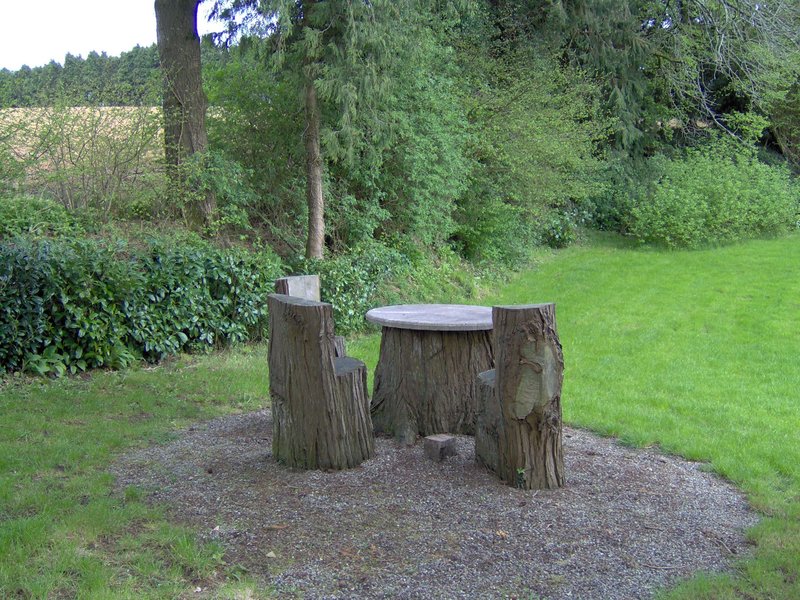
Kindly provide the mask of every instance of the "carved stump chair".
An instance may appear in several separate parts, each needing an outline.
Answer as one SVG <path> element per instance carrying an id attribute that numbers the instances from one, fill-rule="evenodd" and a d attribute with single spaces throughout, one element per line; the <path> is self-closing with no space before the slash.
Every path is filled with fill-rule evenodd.
<path id="1" fill-rule="evenodd" d="M 269 370 L 273 425 L 273 454 L 278 461 L 289 466 L 304 469 L 344 469 L 354 467 L 374 455 L 374 444 L 367 389 L 367 375 L 364 363 L 353 358 L 336 356 L 334 348 L 334 330 L 331 304 L 285 295 L 271 294 L 268 299 L 270 338 L 269 343 Z"/>
<path id="2" fill-rule="evenodd" d="M 493 307 L 495 369 L 478 375 L 479 386 L 475 442 L 476 460 L 487 467 L 510 485 L 525 489 L 550 489 L 564 486 L 564 468 L 562 446 L 561 392 L 564 366 L 562 348 L 557 334 L 554 304 Z"/>

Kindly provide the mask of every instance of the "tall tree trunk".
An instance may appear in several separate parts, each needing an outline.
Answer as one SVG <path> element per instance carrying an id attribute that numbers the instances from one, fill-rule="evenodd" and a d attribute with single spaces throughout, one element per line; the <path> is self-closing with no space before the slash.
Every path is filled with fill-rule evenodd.
<path id="1" fill-rule="evenodd" d="M 306 249 L 306 257 L 320 259 L 324 257 L 324 200 L 322 182 L 323 167 L 320 146 L 320 112 L 315 84 L 318 68 L 319 48 L 312 45 L 308 48 L 303 62 L 305 79 L 304 97 L 305 101 L 305 115 L 306 191 L 308 214 L 308 231 Z M 305 29 L 312 27 L 311 15 L 317 0 L 303 0 L 302 5 L 302 25 Z"/>
<path id="2" fill-rule="evenodd" d="M 216 209 L 216 203 L 213 194 L 197 190 L 187 190 L 185 169 L 180 168 L 191 155 L 204 152 L 208 145 L 206 125 L 207 100 L 202 88 L 200 42 L 197 30 L 197 13 L 200 0 L 154 0 L 157 25 L 157 42 L 163 77 L 163 101 L 165 153 L 172 189 L 179 193 L 190 194 L 184 213 L 190 226 L 201 227 L 210 221 Z"/>
<path id="3" fill-rule="evenodd" d="M 308 210 L 308 233 L 306 251 L 306 257 L 322 259 L 324 247 L 324 201 L 322 185 L 322 162 L 320 148 L 320 116 L 315 86 L 313 78 L 309 77 L 306 83 L 305 95 L 306 125 L 305 141 L 307 186 L 306 190 Z"/>

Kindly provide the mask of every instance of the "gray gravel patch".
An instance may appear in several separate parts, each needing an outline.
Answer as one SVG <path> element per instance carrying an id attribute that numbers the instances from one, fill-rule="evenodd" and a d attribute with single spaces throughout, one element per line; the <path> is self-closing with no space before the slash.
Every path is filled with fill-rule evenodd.
<path id="1" fill-rule="evenodd" d="M 425 458 L 422 441 L 410 447 L 385 438 L 377 439 L 375 457 L 357 468 L 343 472 L 297 471 L 278 466 L 271 453 L 271 417 L 268 411 L 220 418 L 185 430 L 174 442 L 135 451 L 119 459 L 112 468 L 120 489 L 134 485 L 146 491 L 152 501 L 166 504 L 173 519 L 193 526 L 203 539 L 215 539 L 225 547 L 227 563 L 240 565 L 283 597 L 326 598 L 466 598 L 630 599 L 649 598 L 658 589 L 700 571 L 725 571 L 748 547 L 742 531 L 758 521 L 739 491 L 700 465 L 650 449 L 632 449 L 582 430 L 565 428 L 564 446 L 567 486 L 555 491 L 522 491 L 504 485 L 475 462 L 473 438 L 457 436 L 458 455 L 437 464 Z"/>

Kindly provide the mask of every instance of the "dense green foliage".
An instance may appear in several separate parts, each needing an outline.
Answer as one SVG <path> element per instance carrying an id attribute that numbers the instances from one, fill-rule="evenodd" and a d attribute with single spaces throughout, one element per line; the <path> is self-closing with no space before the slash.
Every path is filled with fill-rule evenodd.
<path id="1" fill-rule="evenodd" d="M 5 370 L 25 370 L 42 374 L 76 372 L 97 367 L 125 367 L 138 357 L 153 361 L 184 350 L 218 347 L 260 337 L 266 325 L 265 297 L 273 288 L 274 279 L 281 274 L 281 263 L 273 253 L 230 249 L 222 250 L 195 239 L 145 242 L 142 247 L 87 239 L 7 237 L 0 241 L 0 363 Z"/>
<path id="2" fill-rule="evenodd" d="M 456 239 L 463 254 L 471 260 L 516 264 L 521 260 L 532 245 L 564 246 L 574 241 L 575 229 L 587 217 L 587 201 L 601 186 L 602 151 L 597 145 L 608 134 L 594 101 L 600 90 L 580 72 L 560 65 L 547 46 L 533 43 L 520 44 L 501 39 L 484 48 L 474 39 L 464 36 L 460 42 L 461 77 L 467 81 L 462 101 L 467 108 L 471 134 L 469 141 L 474 162 L 467 188 L 458 200 Z M 478 39 L 491 38 L 497 27 L 485 16 L 472 21 L 467 31 Z"/>
<path id="3" fill-rule="evenodd" d="M 739 135 L 743 133 L 738 115 L 748 113 L 755 117 L 776 116 L 780 111 L 775 103 L 794 85 L 800 73 L 798 54 L 800 11 L 796 3 L 765 3 L 754 0 L 733 0 L 722 2 L 703 0 L 686 0 L 676 3 L 645 0 L 568 0 L 543 6 L 537 31 L 553 34 L 570 59 L 603 79 L 605 107 L 618 118 L 613 142 L 616 147 L 637 155 L 658 150 L 659 145 L 674 134 L 690 140 L 703 135 L 707 127 L 715 127 Z M 504 1 L 505 6 L 523 4 L 513 1 Z M 534 22 L 531 14 L 523 12 L 529 23 Z"/>
<path id="4" fill-rule="evenodd" d="M 469 165 L 463 150 L 465 121 L 457 100 L 450 50 L 438 41 L 432 28 L 424 28 L 406 3 L 316 3 L 311 17 L 285 2 L 248 3 L 266 25 L 275 29 L 276 40 L 248 37 L 208 74 L 210 101 L 223 109 L 210 123 L 210 138 L 254 174 L 252 185 L 262 198 L 254 218 L 279 231 L 280 242 L 292 248 L 302 247 L 306 221 L 304 136 L 309 126 L 300 91 L 313 79 L 320 108 L 320 141 L 324 165 L 327 247 L 338 253 L 371 238 L 408 237 L 430 246 L 447 240 L 451 232 L 454 201 L 462 188 Z M 271 24 L 269 19 L 275 10 L 287 18 Z M 406 44 L 404 36 L 413 32 L 418 43 Z"/>
<path id="5" fill-rule="evenodd" d="M 415 45 L 400 43 L 386 32 L 384 42 L 395 56 L 370 52 L 368 60 L 378 61 L 385 72 L 376 91 L 363 90 L 371 99 L 350 105 L 338 90 L 347 80 L 332 66 L 319 81 L 321 100 L 333 103 L 323 113 L 323 153 L 325 157 L 327 210 L 326 231 L 329 250 L 339 254 L 374 238 L 391 247 L 401 240 L 433 249 L 448 243 L 473 262 L 518 264 L 535 244 L 565 245 L 574 237 L 574 228 L 585 216 L 584 202 L 595 190 L 603 152 L 598 146 L 608 132 L 596 106 L 597 87 L 578 70 L 560 65 L 551 48 L 531 40 L 513 44 L 501 39 L 485 45 L 499 30 L 490 10 L 476 9 L 460 22 L 436 21 L 437 15 L 425 11 L 403 16 L 395 25 L 414 33 Z M 305 232 L 303 120 L 296 79 L 301 59 L 267 41 L 249 38 L 215 64 L 208 77 L 210 102 L 222 109 L 210 119 L 211 142 L 247 168 L 259 200 L 250 213 L 252 219 L 270 229 L 277 245 L 298 252 Z"/>
<path id="6" fill-rule="evenodd" d="M 288 269 L 270 249 L 253 250 L 235 246 L 222 249 L 178 229 L 168 237 L 149 226 L 125 232 L 98 222 L 88 213 L 69 211 L 56 202 L 27 197 L 12 197 L 0 199 L 0 307 L 0 363 L 4 370 L 59 374 L 98 367 L 123 367 L 140 358 L 154 362 L 182 351 L 202 350 L 260 338 L 266 324 L 264 297 L 273 290 L 273 281 Z M 411 246 L 395 248 L 367 241 L 345 253 L 320 262 L 294 258 L 289 270 L 296 273 L 315 273 L 321 276 L 323 300 L 333 303 L 337 331 L 344 334 L 365 329 L 364 313 L 373 306 L 412 297 L 417 300 L 435 300 L 475 289 L 472 277 L 462 277 L 458 256 L 446 250 L 434 257 Z M 206 183 L 221 191 L 232 186 L 223 168 Z M 402 294 L 392 282 L 406 280 Z"/>
<path id="7" fill-rule="evenodd" d="M 617 231 L 634 236 L 643 242 L 651 242 L 670 247 L 697 247 L 786 232 L 797 228 L 800 211 L 800 189 L 796 180 L 784 163 L 765 163 L 750 146 L 725 138 L 718 138 L 705 143 L 678 151 L 670 158 L 658 155 L 639 161 L 616 161 L 608 163 L 607 174 L 609 184 L 602 193 L 592 198 L 590 204 L 593 224 L 601 229 Z"/>
<path id="8" fill-rule="evenodd" d="M 78 236 L 86 234 L 86 230 L 80 219 L 79 215 L 74 212 L 70 211 L 61 204 L 41 198 L 25 196 L 0 197 L 0 240 L 17 235 L 52 236 Z"/>
<path id="9" fill-rule="evenodd" d="M 0 233 L 6 239 L 7 277 L 30 259 L 29 290 L 48 283 L 44 295 L 63 289 L 72 303 L 83 280 L 99 275 L 111 282 L 109 289 L 88 287 L 88 306 L 113 306 L 97 324 L 96 341 L 69 333 L 80 317 L 65 313 L 54 321 L 49 303 L 25 305 L 33 316 L 15 331 L 17 354 L 4 368 L 19 369 L 37 355 L 74 369 L 126 363 L 135 355 L 153 360 L 182 348 L 240 339 L 259 327 L 255 321 L 226 319 L 221 281 L 241 264 L 268 258 L 264 282 L 278 273 L 276 254 L 294 271 L 321 273 L 324 298 L 334 303 L 339 328 L 344 332 L 362 329 L 365 309 L 396 297 L 390 278 L 434 282 L 448 263 L 462 261 L 486 273 L 523 265 L 536 245 L 563 247 L 575 241 L 579 226 L 594 225 L 664 245 L 694 247 L 783 232 L 798 226 L 798 189 L 785 165 L 797 164 L 799 59 L 794 44 L 797 11 L 785 5 L 760 7 L 745 28 L 730 20 L 713 1 L 688 0 L 677 6 L 643 1 L 573 0 L 558 3 L 521 1 L 416 3 L 381 0 L 371 3 L 220 0 L 216 10 L 240 36 L 230 48 L 203 41 L 204 78 L 209 99 L 209 149 L 181 166 L 188 184 L 180 197 L 171 192 L 164 170 L 159 111 L 146 107 L 109 107 L 158 101 L 156 47 L 135 49 L 117 58 L 94 54 L 39 68 L 0 73 L 1 104 L 48 107 L 0 111 L 0 189 L 16 199 L 0 199 Z M 319 107 L 326 256 L 321 262 L 300 261 L 308 233 L 307 108 L 302 97 L 313 82 Z M 187 207 L 212 196 L 218 209 L 202 230 L 208 244 L 178 242 L 151 250 L 107 232 L 162 221 L 181 231 Z M 57 345 L 30 340 L 55 322 L 68 329 L 48 332 Z M 15 235 L 58 237 L 58 241 L 8 241 Z M 738 11 L 753 10 L 752 0 L 733 0 Z M 218 247 L 265 249 L 252 254 Z M 182 302 L 194 306 L 190 321 Z"/>
<path id="10" fill-rule="evenodd" d="M 719 243 L 784 232 L 797 226 L 800 209 L 800 191 L 785 168 L 770 166 L 759 161 L 753 152 L 736 145 L 719 143 L 695 149 L 688 150 L 683 158 L 661 162 L 660 181 L 654 186 L 651 193 L 635 199 L 631 211 L 630 232 L 642 241 L 660 243 L 675 247 L 696 247 L 706 244 Z"/>

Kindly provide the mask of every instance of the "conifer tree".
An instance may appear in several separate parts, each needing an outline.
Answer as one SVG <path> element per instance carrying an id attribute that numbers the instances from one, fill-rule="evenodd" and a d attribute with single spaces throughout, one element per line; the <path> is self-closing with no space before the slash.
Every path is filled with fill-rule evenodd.
<path id="1" fill-rule="evenodd" d="M 779 73 L 786 90 L 797 80 L 797 59 L 800 37 L 800 5 L 796 2 L 762 2 L 758 0 L 681 0 L 677 2 L 658 0 L 559 0 L 548 10 L 551 17 L 542 27 L 561 30 L 563 43 L 568 56 L 604 80 L 608 108 L 619 120 L 616 138 L 617 147 L 634 152 L 641 150 L 656 123 L 674 117 L 686 125 L 701 123 L 703 128 L 712 125 L 736 136 L 732 121 L 738 113 L 767 111 L 768 90 L 776 86 L 775 75 Z"/>
<path id="2" fill-rule="evenodd" d="M 353 160 L 355 151 L 367 130 L 375 137 L 382 126 L 379 119 L 372 119 L 369 127 L 359 127 L 357 122 L 368 120 L 387 91 L 393 44 L 399 43 L 401 3 L 387 1 L 309 0 L 219 0 L 213 14 L 229 23 L 231 34 L 245 31 L 270 39 L 273 46 L 271 64 L 286 79 L 294 79 L 304 116 L 304 137 L 308 231 L 306 247 L 306 257 L 319 259 L 324 257 L 325 230 L 324 165 L 326 160 L 332 162 Z"/>

